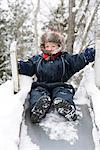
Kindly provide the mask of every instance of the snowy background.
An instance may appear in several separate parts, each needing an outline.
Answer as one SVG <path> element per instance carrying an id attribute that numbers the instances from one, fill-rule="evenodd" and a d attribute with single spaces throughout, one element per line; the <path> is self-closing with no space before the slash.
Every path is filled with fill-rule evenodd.
<path id="1" fill-rule="evenodd" d="M 22 135 L 21 139 L 22 141 L 20 146 L 20 128 L 22 121 L 24 108 L 23 106 L 28 93 L 30 91 L 32 80 L 30 77 L 24 76 L 20 76 L 20 85 L 21 89 L 18 93 L 14 95 L 13 92 L 13 84 L 12 80 L 9 80 L 0 86 L 0 150 L 28 150 L 30 149 L 35 150 L 39 150 L 39 146 L 37 145 L 33 145 L 30 138 L 27 134 L 27 127 L 23 122 L 22 127 Z M 93 129 L 92 133 L 95 144 L 95 150 L 100 150 L 100 90 L 95 86 L 94 75 L 94 69 L 90 66 L 92 65 L 88 65 L 86 68 L 85 66 L 83 78 L 77 91 L 75 95 L 75 103 L 81 105 L 86 104 L 90 107 L 91 103 L 93 106 L 93 110 L 90 110 L 91 115 L 93 124 Z M 46 132 L 50 131 L 49 134 L 50 139 L 63 139 L 70 142 L 70 144 L 73 144 L 78 137 L 77 132 L 73 126 L 73 124 L 69 122 L 69 124 L 67 124 L 67 130 L 66 127 L 66 123 L 62 121 L 64 120 L 60 118 L 59 117 L 55 114 L 51 113 L 47 115 L 47 119 L 42 121 L 40 124 L 41 127 L 46 130 Z M 41 14 L 45 12 L 46 16 L 48 11 L 49 13 L 49 7 L 47 6 L 54 6 L 56 5 L 58 1 L 56 0 L 52 2 L 52 0 L 49 1 L 51 1 L 46 7 L 45 3 L 46 2 L 42 0 L 42 6 L 43 10 L 41 10 Z M 2 7 L 7 8 L 6 1 L 7 0 L 4 0 L 3 4 L 2 2 Z M 57 126 L 55 119 L 58 120 L 60 119 L 60 124 Z M 47 16 L 44 18 L 40 18 L 43 20 L 47 19 Z M 83 113 L 79 113 L 81 119 Z M 54 128 L 56 125 L 57 127 L 56 129 Z M 40 27 L 42 26 L 39 23 Z"/>
<path id="2" fill-rule="evenodd" d="M 13 92 L 13 84 L 11 80 L 8 81 L 0 86 L 0 150 L 19 150 L 29 150 L 30 148 L 33 150 L 39 150 L 39 149 L 38 145 L 33 145 L 30 138 L 27 134 L 27 127 L 23 122 L 22 132 L 23 134 L 21 138 L 22 138 L 21 144 L 19 147 L 19 141 L 20 127 L 22 120 L 22 116 L 24 108 L 23 105 L 27 96 L 27 94 L 30 90 L 32 80 L 30 77 L 24 76 L 20 76 L 20 83 L 21 89 L 18 93 L 14 95 Z M 99 118 L 100 110 L 100 99 L 99 101 L 100 96 L 100 92 L 96 86 L 95 87 L 94 76 L 94 69 L 93 69 L 90 64 L 89 66 L 85 67 L 84 72 L 85 70 L 84 76 L 77 91 L 75 95 L 75 103 L 81 105 L 86 104 L 90 107 L 91 100 L 92 101 L 94 113 L 93 111 L 90 112 L 91 114 L 93 125 L 93 129 L 92 133 L 95 144 L 95 150 L 100 150 L 100 116 Z M 67 129 L 66 127 L 66 123 L 60 118 L 56 115 L 51 112 L 51 113 L 47 115 L 47 119 L 41 122 L 40 124 L 44 129 L 45 127 L 46 133 L 49 129 L 49 137 L 52 139 L 62 139 L 66 140 L 70 142 L 70 144 L 73 144 L 76 139 L 77 141 L 77 132 L 74 127 L 72 123 L 67 124 Z M 56 120 L 55 119 L 58 120 L 60 119 L 60 123 L 58 126 L 54 120 Z M 57 128 L 55 129 L 54 127 L 56 124 Z M 82 115 L 80 112 L 80 117 L 82 117 Z M 24 140 L 24 144 L 23 146 L 23 142 Z"/>

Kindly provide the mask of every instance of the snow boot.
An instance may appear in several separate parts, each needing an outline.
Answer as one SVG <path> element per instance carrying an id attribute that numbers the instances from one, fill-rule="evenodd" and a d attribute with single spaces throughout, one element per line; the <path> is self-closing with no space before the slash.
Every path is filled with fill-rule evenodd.
<path id="1" fill-rule="evenodd" d="M 51 104 L 51 100 L 49 96 L 44 96 L 40 97 L 40 98 L 33 106 L 31 110 L 30 115 L 32 123 L 39 123 L 46 115 L 46 114 L 50 108 Z"/>
<path id="2" fill-rule="evenodd" d="M 71 121 L 75 121 L 77 118 L 75 105 L 72 105 L 71 103 L 60 98 L 55 98 L 54 101 L 54 105 L 58 113 L 66 118 L 66 120 Z"/>

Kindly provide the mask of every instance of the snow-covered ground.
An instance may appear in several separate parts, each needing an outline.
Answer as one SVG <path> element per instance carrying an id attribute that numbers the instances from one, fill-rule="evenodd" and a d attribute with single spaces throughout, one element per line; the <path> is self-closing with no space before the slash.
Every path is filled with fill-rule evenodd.
<path id="1" fill-rule="evenodd" d="M 18 94 L 14 95 L 13 92 L 13 85 L 12 81 L 8 81 L 0 86 L 0 150 L 18 150 L 19 140 L 19 138 L 20 124 L 22 120 L 23 106 L 25 98 L 26 97 L 28 92 L 29 92 L 31 86 L 30 86 L 32 82 L 31 78 L 23 76 L 21 76 L 21 90 Z"/>
<path id="2" fill-rule="evenodd" d="M 32 149 L 33 150 L 33 146 L 31 142 L 30 138 L 27 134 L 27 128 L 24 123 L 23 125 L 23 133 L 22 140 L 24 140 L 25 145 L 22 144 L 23 143 L 22 141 L 20 146 L 19 145 L 19 139 L 20 125 L 22 120 L 23 108 L 24 110 L 23 105 L 28 92 L 30 91 L 32 80 L 30 77 L 25 76 L 21 76 L 20 79 L 21 89 L 18 94 L 13 95 L 13 85 L 12 81 L 8 81 L 0 86 L 0 150 L 18 150 L 18 148 L 21 150 Z M 89 65 L 84 69 L 85 71 L 84 76 L 77 91 L 75 95 L 75 103 L 80 104 L 84 104 L 93 105 L 93 109 L 95 113 L 94 114 L 91 108 L 90 110 L 93 123 L 93 137 L 95 144 L 95 150 L 100 150 L 100 123 L 100 116 L 99 118 L 100 110 L 100 90 L 95 86 L 94 77 L 94 69 L 90 66 Z M 59 119 L 58 116 L 54 115 L 51 113 L 47 115 L 48 119 L 48 123 L 45 119 L 40 125 L 43 127 L 47 127 L 44 129 L 49 130 L 47 129 L 51 130 L 50 134 L 50 138 L 53 139 L 61 138 L 65 139 L 70 140 L 70 143 L 73 144 L 73 138 L 74 136 L 77 140 L 77 135 L 72 125 L 69 124 L 69 128 L 68 129 L 67 134 L 64 134 L 61 132 L 59 138 L 57 135 L 57 131 L 55 132 L 54 128 L 55 124 L 55 119 Z M 63 127 L 67 125 L 62 123 L 64 122 L 61 122 L 57 128 L 56 129 L 56 130 L 61 131 L 62 127 Z M 34 145 L 34 150 L 39 150 L 39 149 L 38 145 Z M 65 135 L 68 135 L 68 139 Z M 99 128 L 96 128 L 96 124 L 97 126 Z M 95 114 L 95 118 L 94 120 L 94 116 Z"/>

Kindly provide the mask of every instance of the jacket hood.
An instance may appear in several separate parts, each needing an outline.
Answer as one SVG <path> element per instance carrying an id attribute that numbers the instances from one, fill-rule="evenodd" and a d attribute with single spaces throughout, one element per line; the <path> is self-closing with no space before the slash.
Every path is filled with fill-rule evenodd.
<path id="1" fill-rule="evenodd" d="M 45 43 L 49 42 L 53 42 L 58 44 L 59 48 L 51 53 L 54 54 L 55 54 L 63 50 L 64 48 L 64 38 L 59 32 L 53 31 L 48 31 L 44 33 L 41 37 L 41 42 L 40 47 L 43 52 L 45 51 Z"/>

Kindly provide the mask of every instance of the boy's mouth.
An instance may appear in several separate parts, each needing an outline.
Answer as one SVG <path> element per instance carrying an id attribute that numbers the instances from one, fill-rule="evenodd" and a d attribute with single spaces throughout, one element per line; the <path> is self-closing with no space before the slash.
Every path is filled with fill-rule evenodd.
<path id="1" fill-rule="evenodd" d="M 54 50 L 48 50 L 44 49 L 43 52 L 49 55 L 53 55 L 56 54 L 62 50 L 62 48 L 60 46 L 58 49 Z"/>

